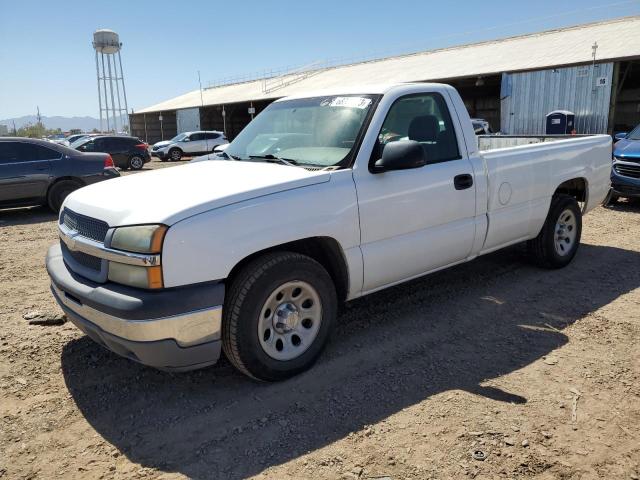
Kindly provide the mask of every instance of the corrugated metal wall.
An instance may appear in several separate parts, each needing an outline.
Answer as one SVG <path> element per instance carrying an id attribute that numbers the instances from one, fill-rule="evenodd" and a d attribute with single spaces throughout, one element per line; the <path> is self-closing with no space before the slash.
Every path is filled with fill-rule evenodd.
<path id="1" fill-rule="evenodd" d="M 182 109 L 176 111 L 177 124 L 177 132 L 179 133 L 191 131 L 197 131 L 201 129 L 200 124 L 200 108 L 190 108 L 188 109 Z"/>
<path id="2" fill-rule="evenodd" d="M 568 110 L 576 113 L 576 129 L 578 134 L 597 133 L 607 133 L 609 108 L 613 70 L 613 63 L 601 63 L 594 66 L 591 65 L 509 74 L 504 73 L 501 96 L 501 129 L 503 133 L 513 135 L 540 135 L 545 133 L 546 121 L 546 114 L 554 110 Z"/>

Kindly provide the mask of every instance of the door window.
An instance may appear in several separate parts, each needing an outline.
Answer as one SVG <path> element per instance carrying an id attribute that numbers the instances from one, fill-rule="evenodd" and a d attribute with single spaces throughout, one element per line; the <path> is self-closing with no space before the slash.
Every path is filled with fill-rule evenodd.
<path id="1" fill-rule="evenodd" d="M 394 102 L 388 113 L 378 137 L 378 146 L 374 154 L 373 162 L 381 158 L 382 150 L 387 143 L 398 141 L 407 141 L 411 140 L 419 142 L 423 146 L 428 164 L 443 162 L 461 158 L 455 132 L 448 108 L 443 97 L 437 93 L 422 93 L 404 96 Z"/>
<path id="2" fill-rule="evenodd" d="M 204 134 L 202 133 L 195 133 L 191 135 L 190 136 L 190 140 L 193 141 L 199 141 L 204 139 Z"/>
<path id="3" fill-rule="evenodd" d="M 18 142 L 0 142 L 0 164 L 5 163 L 9 163 L 44 160 L 60 159 L 61 153 L 40 145 Z"/>
<path id="4" fill-rule="evenodd" d="M 21 155 L 21 159 L 27 161 L 47 160 L 58 159 L 61 157 L 61 154 L 49 148 L 40 145 L 24 143 L 20 143 L 19 150 Z"/>
<path id="5" fill-rule="evenodd" d="M 0 142 L 0 164 L 13 163 L 19 161 L 18 142 Z"/>
<path id="6" fill-rule="evenodd" d="M 96 140 L 92 140 L 85 143 L 77 147 L 78 150 L 84 152 L 92 152 L 96 151 L 96 146 L 97 138 Z"/>
<path id="7" fill-rule="evenodd" d="M 204 135 L 205 139 L 210 140 L 218 139 L 220 136 L 220 134 L 214 133 L 205 133 Z"/>

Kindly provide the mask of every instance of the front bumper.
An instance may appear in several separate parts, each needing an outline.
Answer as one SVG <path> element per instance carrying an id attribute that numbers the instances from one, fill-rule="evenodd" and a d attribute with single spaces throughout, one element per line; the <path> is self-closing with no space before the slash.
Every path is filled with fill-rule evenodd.
<path id="1" fill-rule="evenodd" d="M 222 306 L 224 299 L 224 283 L 209 283 L 158 291 L 148 291 L 110 283 L 101 284 L 93 282 L 72 272 L 64 262 L 59 244 L 49 248 L 46 260 L 46 267 L 51 279 L 51 290 L 56 300 L 72 322 L 93 340 L 115 353 L 146 365 L 165 370 L 190 370 L 211 365 L 218 360 L 221 350 L 221 330 Z"/>
<path id="2" fill-rule="evenodd" d="M 640 178 L 636 178 L 629 176 L 620 174 L 615 167 L 617 165 L 633 169 L 630 172 L 635 175 L 635 170 L 640 171 L 640 164 L 635 162 L 625 162 L 617 161 L 614 162 L 611 174 L 611 184 L 613 192 L 615 195 L 623 197 L 640 197 Z"/>
<path id="3" fill-rule="evenodd" d="M 162 159 L 168 158 L 168 152 L 167 152 L 160 150 L 152 151 L 154 150 L 151 151 L 151 156 L 154 156 L 159 158 Z"/>

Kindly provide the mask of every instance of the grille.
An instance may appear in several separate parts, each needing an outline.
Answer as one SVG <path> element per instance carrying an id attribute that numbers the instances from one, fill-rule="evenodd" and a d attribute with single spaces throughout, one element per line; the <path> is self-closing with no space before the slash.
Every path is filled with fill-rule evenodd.
<path id="1" fill-rule="evenodd" d="M 78 214 L 66 208 L 61 215 L 60 222 L 70 229 L 77 231 L 80 235 L 93 240 L 101 242 L 104 242 L 109 227 L 106 222 L 98 220 Z"/>
<path id="2" fill-rule="evenodd" d="M 620 164 L 616 164 L 614 167 L 615 171 L 620 175 L 633 178 L 640 178 L 640 165 L 637 166 L 633 165 Z"/>
<path id="3" fill-rule="evenodd" d="M 61 246 L 63 254 L 63 257 L 71 257 L 74 261 L 83 266 L 98 272 L 101 270 L 101 264 L 102 260 L 100 258 L 92 256 L 82 252 L 74 251 L 69 250 L 65 243 L 61 241 Z"/>

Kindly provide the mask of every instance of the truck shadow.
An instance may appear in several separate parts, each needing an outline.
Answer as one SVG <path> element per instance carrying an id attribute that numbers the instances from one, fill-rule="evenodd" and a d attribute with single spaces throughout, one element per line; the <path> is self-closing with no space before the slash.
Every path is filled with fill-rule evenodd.
<path id="1" fill-rule="evenodd" d="M 493 399 L 498 402 L 526 403 L 526 392 L 507 392 L 485 383 L 523 368 L 568 342 L 561 330 L 640 285 L 640 270 L 627 267 L 640 264 L 640 253 L 621 249 L 583 244 L 573 264 L 560 271 L 543 271 L 524 262 L 520 248 L 513 248 L 349 303 L 341 313 L 335 337 L 320 361 L 311 371 L 281 384 L 260 384 L 243 377 L 224 361 L 215 367 L 185 374 L 170 374 L 148 369 L 109 353 L 85 337 L 66 344 L 62 354 L 62 367 L 66 385 L 81 412 L 96 431 L 134 462 L 168 472 L 179 472 L 191 478 L 245 478 L 323 447 L 444 391 L 462 390 Z M 623 276 L 614 273 L 623 269 L 629 274 Z"/>

